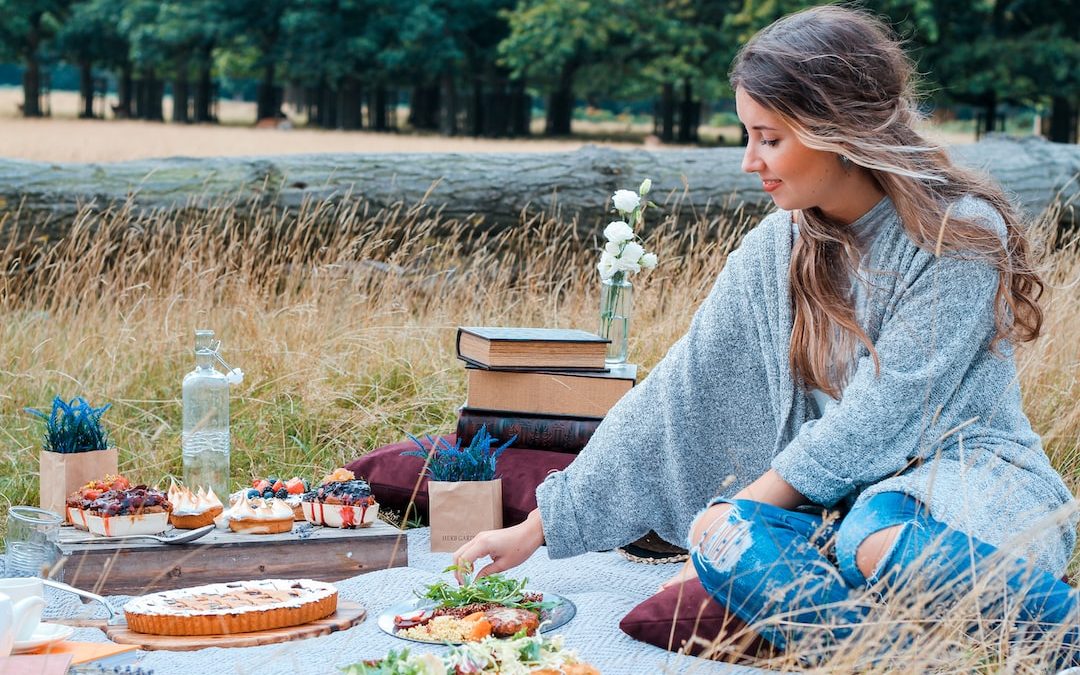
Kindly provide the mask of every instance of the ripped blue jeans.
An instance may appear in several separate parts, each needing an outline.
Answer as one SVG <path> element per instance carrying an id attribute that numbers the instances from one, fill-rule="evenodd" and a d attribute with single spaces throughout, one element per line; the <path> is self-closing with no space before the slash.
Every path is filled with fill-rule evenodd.
<path id="1" fill-rule="evenodd" d="M 708 528 L 699 546 L 691 549 L 691 559 L 707 592 L 781 651 L 789 644 L 807 644 L 804 640 L 833 643 L 848 637 L 881 597 L 865 591 L 872 587 L 893 590 L 906 583 L 919 583 L 919 590 L 933 592 L 932 613 L 948 610 L 949 602 L 967 594 L 988 570 L 999 576 L 994 599 L 980 604 L 979 611 L 992 622 L 1007 616 L 1023 629 L 1014 634 L 1026 641 L 1044 639 L 1055 641 L 1059 664 L 1076 664 L 1080 650 L 1080 599 L 1075 589 L 1044 571 L 999 553 L 997 549 L 937 522 L 919 501 L 903 493 L 888 492 L 873 496 L 838 522 L 827 520 L 820 514 L 786 510 L 756 501 L 716 499 L 710 504 L 729 503 L 732 509 Z M 871 534 L 892 526 L 901 526 L 889 550 L 885 551 L 872 575 L 866 579 L 855 562 L 857 549 Z"/>

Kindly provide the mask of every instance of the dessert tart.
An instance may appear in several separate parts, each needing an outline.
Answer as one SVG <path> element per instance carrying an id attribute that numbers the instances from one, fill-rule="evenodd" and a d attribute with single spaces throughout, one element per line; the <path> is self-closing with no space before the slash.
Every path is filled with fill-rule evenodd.
<path id="1" fill-rule="evenodd" d="M 282 500 L 275 498 L 265 499 L 261 497 L 253 498 L 242 496 L 232 504 L 229 510 L 225 511 L 213 521 L 222 529 L 228 528 L 235 532 L 255 534 L 273 534 L 291 531 L 294 520 L 293 510 Z"/>
<path id="2" fill-rule="evenodd" d="M 164 492 L 141 485 L 126 489 L 107 491 L 87 505 L 81 515 L 87 528 L 91 533 L 106 536 L 121 536 L 162 533 L 168 526 L 171 506 Z"/>
<path id="3" fill-rule="evenodd" d="M 131 487 L 130 481 L 121 475 L 106 475 L 103 480 L 91 481 L 69 496 L 66 501 L 65 508 L 65 520 L 76 527 L 84 530 L 88 529 L 85 516 L 85 512 L 91 503 L 107 492 L 115 490 L 124 490 Z"/>
<path id="4" fill-rule="evenodd" d="M 267 579 L 213 584 L 146 595 L 129 601 L 123 608 L 129 630 L 140 633 L 187 636 L 244 633 L 300 625 L 321 619 L 334 613 L 337 607 L 338 591 L 332 584 L 306 579 L 293 580 Z"/>
<path id="5" fill-rule="evenodd" d="M 324 480 L 323 485 L 302 495 L 302 505 L 306 520 L 313 524 L 349 529 L 360 527 L 369 527 L 377 518 L 379 508 L 366 481 L 356 479 L 353 473 L 345 469 L 337 469 Z"/>
<path id="6" fill-rule="evenodd" d="M 170 517 L 171 524 L 178 529 L 196 529 L 213 523 L 215 518 L 225 510 L 223 504 L 211 488 L 205 493 L 200 486 L 194 494 L 188 488 L 174 485 L 168 490 L 168 499 L 172 507 Z"/>
<path id="7" fill-rule="evenodd" d="M 246 490 L 242 490 L 229 496 L 232 504 L 242 496 L 250 498 L 261 497 L 265 499 L 277 498 L 286 502 L 294 510 L 294 519 L 300 521 L 305 520 L 301 504 L 301 496 L 310 489 L 307 480 L 295 477 L 285 481 L 272 476 L 264 479 L 256 479 L 252 481 L 252 487 Z"/>

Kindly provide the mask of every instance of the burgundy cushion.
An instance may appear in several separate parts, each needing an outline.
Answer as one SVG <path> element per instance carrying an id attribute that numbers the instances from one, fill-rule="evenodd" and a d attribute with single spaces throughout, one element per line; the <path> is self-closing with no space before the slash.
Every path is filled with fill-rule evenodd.
<path id="1" fill-rule="evenodd" d="M 764 639 L 748 634 L 728 641 L 728 636 L 737 636 L 745 629 L 745 623 L 730 614 L 707 593 L 697 578 L 678 584 L 661 591 L 633 608 L 620 622 L 620 629 L 635 639 L 672 651 L 683 649 L 685 654 L 700 655 L 708 644 L 718 639 L 724 640 L 721 652 L 710 657 L 727 661 L 739 660 L 746 656 L 769 655 L 770 645 Z M 687 645 L 688 640 L 695 636 L 694 643 Z"/>
<path id="2" fill-rule="evenodd" d="M 567 453 L 519 448 L 509 448 L 499 457 L 497 474 L 502 480 L 504 526 L 514 525 L 524 521 L 528 514 L 536 508 L 535 488 L 550 472 L 565 469 L 577 455 Z M 405 451 L 418 449 L 411 440 L 381 447 L 348 464 L 346 468 L 368 481 L 376 500 L 387 507 L 404 514 L 414 490 L 424 462 L 420 457 L 400 455 Z M 427 491 L 427 477 L 420 481 L 415 500 L 416 508 L 408 515 L 411 519 L 418 514 L 426 519 L 428 502 Z M 452 444 L 455 440 L 455 435 L 442 436 Z M 426 448 L 430 445 L 422 439 Z"/>

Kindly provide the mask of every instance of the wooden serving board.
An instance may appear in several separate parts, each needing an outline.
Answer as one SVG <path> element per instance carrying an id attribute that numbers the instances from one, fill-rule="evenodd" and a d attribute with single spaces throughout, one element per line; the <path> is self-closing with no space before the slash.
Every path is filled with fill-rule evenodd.
<path id="1" fill-rule="evenodd" d="M 355 626 L 366 618 L 366 609 L 360 604 L 347 601 L 339 601 L 336 612 L 326 618 L 302 625 L 255 632 L 224 635 L 184 636 L 170 636 L 139 633 L 129 630 L 125 624 L 103 627 L 109 639 L 117 643 L 138 645 L 142 650 L 191 651 L 211 647 L 248 647 L 278 643 L 326 635 Z"/>
<path id="2" fill-rule="evenodd" d="M 265 535 L 236 533 L 226 530 L 215 530 L 192 543 L 167 545 L 148 540 L 92 543 L 70 543 L 93 535 L 71 527 L 62 528 L 60 544 L 67 557 L 64 567 L 64 582 L 104 595 L 135 595 L 228 581 L 274 578 L 305 578 L 331 582 L 372 571 L 408 565 L 406 533 L 378 520 L 368 527 L 351 530 L 317 526 L 301 529 L 303 523 L 297 522 L 291 532 Z"/>

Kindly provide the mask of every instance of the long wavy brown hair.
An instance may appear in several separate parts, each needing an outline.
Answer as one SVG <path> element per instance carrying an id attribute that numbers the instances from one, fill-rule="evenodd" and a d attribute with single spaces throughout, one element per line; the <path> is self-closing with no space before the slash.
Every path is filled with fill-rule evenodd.
<path id="1" fill-rule="evenodd" d="M 731 70 L 729 83 L 784 120 L 807 147 L 834 153 L 869 172 L 895 206 L 906 233 L 919 246 L 938 255 L 973 254 L 988 261 L 999 273 L 995 304 L 995 333 L 990 347 L 997 352 L 1002 339 L 1014 344 L 1036 339 L 1044 321 L 1039 301 L 1044 286 L 1032 267 L 1029 243 L 1018 215 L 998 186 L 987 178 L 954 165 L 941 147 L 924 139 L 913 127 L 919 118 L 914 91 L 914 66 L 889 26 L 866 11 L 833 5 L 816 7 L 787 16 L 759 32 L 739 51 Z M 857 322 L 849 288 L 860 257 L 858 241 L 851 228 L 829 221 L 817 208 L 797 212 L 799 235 L 793 247 L 789 276 L 794 318 L 789 358 L 792 369 L 808 389 L 818 388 L 838 399 L 848 376 L 858 342 L 864 345 L 880 369 L 877 350 Z M 1004 242 L 997 232 L 950 215 L 950 205 L 967 194 L 986 201 L 1001 214 L 1007 230 Z"/>

